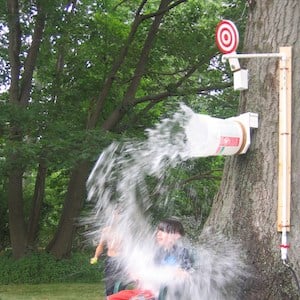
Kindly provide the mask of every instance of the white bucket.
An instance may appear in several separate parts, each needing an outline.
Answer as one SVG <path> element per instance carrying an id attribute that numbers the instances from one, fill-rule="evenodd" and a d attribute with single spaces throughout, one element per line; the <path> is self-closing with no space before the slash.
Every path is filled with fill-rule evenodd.
<path id="1" fill-rule="evenodd" d="M 194 114 L 188 122 L 185 128 L 187 147 L 189 147 L 189 152 L 191 157 L 201 157 L 222 155 L 233 155 L 238 153 L 245 146 L 246 134 L 242 124 L 235 120 L 214 118 L 207 115 L 198 114 Z"/>

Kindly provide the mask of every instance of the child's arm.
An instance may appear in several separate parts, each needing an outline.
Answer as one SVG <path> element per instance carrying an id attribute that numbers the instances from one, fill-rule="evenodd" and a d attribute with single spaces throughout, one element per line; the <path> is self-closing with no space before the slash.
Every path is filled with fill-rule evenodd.
<path id="1" fill-rule="evenodd" d="M 104 251 L 105 243 L 106 243 L 105 240 L 104 235 L 105 237 L 105 232 L 107 231 L 106 227 L 102 232 L 101 238 L 98 245 L 95 250 L 94 256 L 90 259 L 90 263 L 92 264 L 96 264 L 98 260 L 98 259 L 103 252 Z"/>
<path id="2" fill-rule="evenodd" d="M 103 253 L 104 249 L 104 245 L 103 241 L 100 241 L 97 247 L 96 248 L 94 255 L 95 256 L 91 258 L 90 261 L 91 264 L 96 264 L 100 255 Z"/>

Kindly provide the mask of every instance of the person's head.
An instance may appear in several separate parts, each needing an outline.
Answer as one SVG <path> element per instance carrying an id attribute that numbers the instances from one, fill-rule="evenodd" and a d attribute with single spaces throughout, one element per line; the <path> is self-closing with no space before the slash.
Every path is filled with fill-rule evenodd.
<path id="1" fill-rule="evenodd" d="M 165 219 L 160 222 L 157 227 L 156 238 L 157 243 L 161 246 L 167 248 L 169 248 L 173 246 L 179 238 L 181 238 L 185 234 L 183 226 L 180 221 L 179 221 L 175 219 Z"/>

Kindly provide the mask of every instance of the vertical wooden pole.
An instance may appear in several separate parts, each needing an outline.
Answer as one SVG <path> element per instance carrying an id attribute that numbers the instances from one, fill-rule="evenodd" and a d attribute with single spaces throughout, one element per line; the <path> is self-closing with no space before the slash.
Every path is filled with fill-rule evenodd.
<path id="1" fill-rule="evenodd" d="M 291 185 L 291 109 L 292 87 L 292 47 L 280 47 L 280 54 L 282 54 L 282 58 L 280 60 L 280 80 L 279 103 L 279 150 L 278 173 L 278 202 L 277 225 L 277 232 L 286 232 L 290 231 L 290 207 Z"/>

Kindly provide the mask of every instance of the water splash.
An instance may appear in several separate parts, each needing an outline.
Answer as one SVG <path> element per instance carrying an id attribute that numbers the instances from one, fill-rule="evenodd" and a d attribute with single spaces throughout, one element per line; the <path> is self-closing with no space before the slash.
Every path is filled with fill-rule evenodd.
<path id="1" fill-rule="evenodd" d="M 88 193 L 88 200 L 94 204 L 92 212 L 84 221 L 89 227 L 88 237 L 92 240 L 99 240 L 99 233 L 106 225 L 112 225 L 116 233 L 122 240 L 122 250 L 118 260 L 125 270 L 126 274 L 138 278 L 141 285 L 147 289 L 158 290 L 162 286 L 168 286 L 167 299 L 238 299 L 238 289 L 241 281 L 246 275 L 246 268 L 241 257 L 242 253 L 237 245 L 218 234 L 213 234 L 207 231 L 199 234 L 199 244 L 192 244 L 187 239 L 183 242 L 192 251 L 195 259 L 195 264 L 191 275 L 180 288 L 180 296 L 178 296 L 178 289 L 179 283 L 170 270 L 156 266 L 153 262 L 155 247 L 154 237 L 155 229 L 153 225 L 151 216 L 147 213 L 152 202 L 150 196 L 154 194 L 168 197 L 164 181 L 164 177 L 168 169 L 174 167 L 182 162 L 191 158 L 191 149 L 187 146 L 185 134 L 188 121 L 195 113 L 189 108 L 182 105 L 181 110 L 174 114 L 172 118 L 165 119 L 154 128 L 147 130 L 147 140 L 143 142 L 132 141 L 123 143 L 114 142 L 102 152 L 90 175 L 87 183 Z M 153 190 L 149 190 L 148 178 L 156 178 L 157 185 Z"/>

